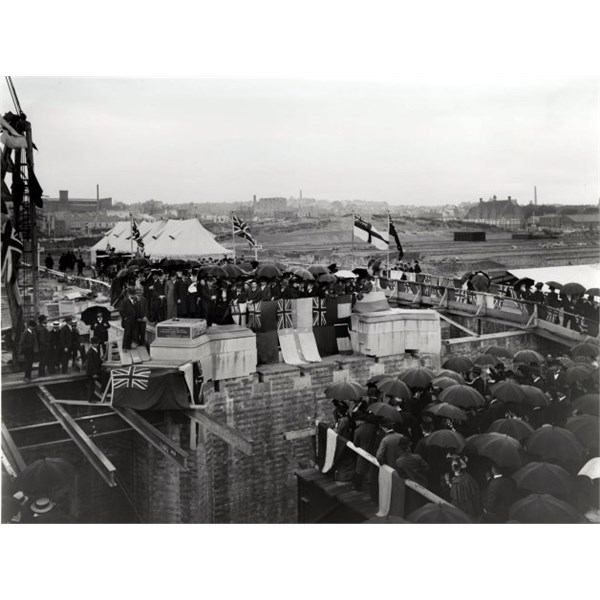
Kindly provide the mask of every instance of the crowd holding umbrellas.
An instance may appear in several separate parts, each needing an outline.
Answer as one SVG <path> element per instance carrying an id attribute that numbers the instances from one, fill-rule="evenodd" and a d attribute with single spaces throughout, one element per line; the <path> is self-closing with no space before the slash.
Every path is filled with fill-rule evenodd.
<path id="1" fill-rule="evenodd" d="M 423 485 L 439 497 L 440 503 L 430 502 L 403 518 L 378 518 L 367 522 L 462 523 L 582 523 L 599 521 L 599 483 L 600 478 L 598 360 L 600 348 L 597 340 L 589 338 L 563 356 L 544 355 L 532 349 L 524 349 L 514 354 L 504 347 L 490 346 L 475 357 L 457 356 L 449 357 L 437 371 L 421 365 L 405 369 L 394 375 L 376 375 L 363 385 L 354 381 L 335 382 L 324 392 L 334 403 L 334 428 L 338 434 L 396 470 L 400 476 Z M 373 471 L 365 468 L 364 458 L 346 455 L 333 472 L 336 480 L 353 482 L 357 489 L 368 492 L 375 486 Z"/>

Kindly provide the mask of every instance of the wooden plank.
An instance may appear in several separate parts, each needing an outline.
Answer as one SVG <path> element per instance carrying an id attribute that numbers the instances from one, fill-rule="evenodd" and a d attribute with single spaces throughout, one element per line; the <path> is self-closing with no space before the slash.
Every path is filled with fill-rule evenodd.
<path id="1" fill-rule="evenodd" d="M 311 427 L 308 428 L 286 432 L 284 434 L 284 439 L 288 441 L 296 440 L 297 439 L 301 439 L 314 436 L 316 433 L 316 428 Z"/>
<path id="2" fill-rule="evenodd" d="M 137 350 L 139 355 L 143 362 L 146 362 L 151 360 L 151 358 L 145 346 L 138 346 Z"/>
<path id="3" fill-rule="evenodd" d="M 185 408 L 182 412 L 191 419 L 204 427 L 209 431 L 230 445 L 236 448 L 245 454 L 249 456 L 253 454 L 252 445 L 252 441 L 245 438 L 232 428 L 217 421 L 211 417 L 200 411 L 193 411 Z"/>
<path id="4" fill-rule="evenodd" d="M 474 337 L 479 337 L 479 335 L 471 330 L 467 328 L 450 318 L 440 312 L 441 313 L 438 313 L 440 317 L 441 318 L 452 325 Z"/>
<path id="5" fill-rule="evenodd" d="M 54 398 L 44 386 L 39 386 L 38 391 L 38 397 L 43 403 L 52 415 L 58 420 L 65 431 L 96 470 L 110 487 L 116 486 L 115 477 L 116 468 L 90 438 L 67 412 L 65 408 L 59 404 L 54 402 Z"/>
<path id="6" fill-rule="evenodd" d="M 19 450 L 13 440 L 5 424 L 2 421 L 1 428 L 1 436 L 3 459 L 5 458 L 17 476 L 23 471 L 26 466 L 26 464 Z"/>
<path id="7" fill-rule="evenodd" d="M 187 459 L 189 455 L 169 438 L 143 418 L 140 414 L 129 408 L 120 408 L 112 407 L 112 410 L 117 414 L 154 447 L 183 470 L 187 470 Z"/>
<path id="8" fill-rule="evenodd" d="M 130 354 L 133 364 L 141 364 L 143 361 L 141 357 L 139 352 L 139 348 L 132 348 L 130 352 Z"/>

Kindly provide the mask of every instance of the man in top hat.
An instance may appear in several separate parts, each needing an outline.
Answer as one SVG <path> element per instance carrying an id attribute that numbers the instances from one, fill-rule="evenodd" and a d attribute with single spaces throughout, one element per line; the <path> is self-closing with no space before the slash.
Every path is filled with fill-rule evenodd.
<path id="1" fill-rule="evenodd" d="M 19 346 L 24 357 L 24 379 L 27 381 L 31 381 L 31 375 L 35 351 L 37 350 L 37 342 L 35 332 L 36 325 L 35 320 L 29 320 L 25 329 L 20 336 Z"/>
<path id="2" fill-rule="evenodd" d="M 44 377 L 46 374 L 46 369 L 47 367 L 50 373 L 50 366 L 52 359 L 50 344 L 50 333 L 47 327 L 47 317 L 41 314 L 38 318 L 38 324 L 35 331 L 37 338 L 39 356 L 38 373 L 39 377 Z"/>
<path id="3" fill-rule="evenodd" d="M 97 380 L 102 386 L 106 382 L 102 370 L 102 357 L 100 353 L 101 343 L 97 337 L 91 337 L 91 344 L 87 352 L 86 368 L 87 388 L 87 402 L 94 402 L 98 401 L 95 395 L 95 384 Z"/>
<path id="4" fill-rule="evenodd" d="M 48 365 L 49 374 L 53 375 L 59 367 L 61 359 L 62 345 L 61 338 L 60 321 L 55 321 L 51 323 L 51 328 L 49 332 L 49 341 L 50 349 L 49 347 L 50 359 Z"/>
<path id="5" fill-rule="evenodd" d="M 92 336 L 99 340 L 101 356 L 106 357 L 108 338 L 108 330 L 110 327 L 110 323 L 104 318 L 104 313 L 99 311 L 96 316 L 96 319 L 90 327 Z"/>
<path id="6" fill-rule="evenodd" d="M 272 291 L 267 279 L 263 277 L 259 278 L 259 300 L 270 301 L 273 296 Z"/>
<path id="7" fill-rule="evenodd" d="M 537 282 L 535 285 L 535 291 L 531 295 L 531 301 L 537 303 L 538 313 L 538 317 L 542 319 L 546 318 L 547 313 L 545 304 L 546 300 L 545 296 L 542 290 L 544 284 L 541 282 Z"/>
<path id="8" fill-rule="evenodd" d="M 64 375 L 68 372 L 68 367 L 69 359 L 73 357 L 73 350 L 75 339 L 74 327 L 72 321 L 72 317 L 68 314 L 64 319 L 64 323 L 60 329 L 60 334 L 61 350 L 60 354 L 61 360 L 61 370 Z M 73 358 L 73 366 L 75 366 L 75 359 Z"/>
<path id="9" fill-rule="evenodd" d="M 479 366 L 475 365 L 472 369 L 473 378 L 470 383 L 471 387 L 478 391 L 482 396 L 485 396 L 486 390 L 486 386 L 484 381 L 482 377 L 482 372 Z"/>
<path id="10" fill-rule="evenodd" d="M 130 286 L 127 290 L 127 293 L 119 305 L 119 311 L 121 318 L 121 325 L 124 329 L 122 346 L 123 350 L 130 350 L 136 337 L 136 333 L 137 317 L 135 304 L 136 292 L 135 287 Z"/>
<path id="11" fill-rule="evenodd" d="M 378 462 L 383 465 L 387 465 L 395 468 L 397 460 L 401 454 L 400 443 L 405 437 L 394 430 L 394 422 L 390 420 L 385 420 L 382 424 L 382 429 L 384 433 L 384 436 L 381 440 L 376 455 Z"/>

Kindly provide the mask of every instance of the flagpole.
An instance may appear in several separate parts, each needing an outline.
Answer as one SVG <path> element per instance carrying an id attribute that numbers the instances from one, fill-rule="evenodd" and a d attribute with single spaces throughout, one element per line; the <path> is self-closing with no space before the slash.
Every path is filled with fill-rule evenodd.
<path id="1" fill-rule="evenodd" d="M 235 239 L 234 221 L 233 219 L 234 213 L 232 210 L 231 217 L 232 238 L 233 255 L 234 263 L 236 258 Z"/>
<path id="2" fill-rule="evenodd" d="M 353 209 L 352 218 L 352 252 L 351 250 L 352 256 L 352 270 L 354 270 L 355 262 L 355 254 L 354 256 L 355 248 L 354 249 L 355 242 L 355 237 L 354 233 L 355 225 L 355 213 Z"/>
<path id="3" fill-rule="evenodd" d="M 131 212 L 130 215 L 130 227 L 131 231 L 130 240 L 130 246 L 132 257 L 133 255 L 133 217 Z"/>
<path id="4" fill-rule="evenodd" d="M 391 237 L 390 232 L 391 216 L 389 210 L 388 213 L 388 238 L 387 259 L 387 267 L 388 277 L 389 279 L 391 275 L 390 272 L 390 249 Z"/>

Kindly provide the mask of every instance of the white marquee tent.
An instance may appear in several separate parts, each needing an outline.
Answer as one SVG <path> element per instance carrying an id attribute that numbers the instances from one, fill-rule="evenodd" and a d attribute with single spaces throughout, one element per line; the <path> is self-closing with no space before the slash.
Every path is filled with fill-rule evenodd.
<path id="1" fill-rule="evenodd" d="M 206 257 L 221 258 L 225 255 L 231 255 L 232 251 L 224 247 L 214 239 L 214 235 L 204 228 L 197 219 L 147 222 L 143 221 L 137 223 L 143 241 L 145 246 L 144 253 L 152 259 L 172 258 L 177 259 L 195 259 Z M 137 246 L 131 235 L 131 221 L 118 222 L 109 232 L 91 248 L 91 257 L 92 263 L 96 263 L 97 253 L 105 253 L 108 245 L 115 249 L 116 254 L 128 254 L 136 252 Z"/>

